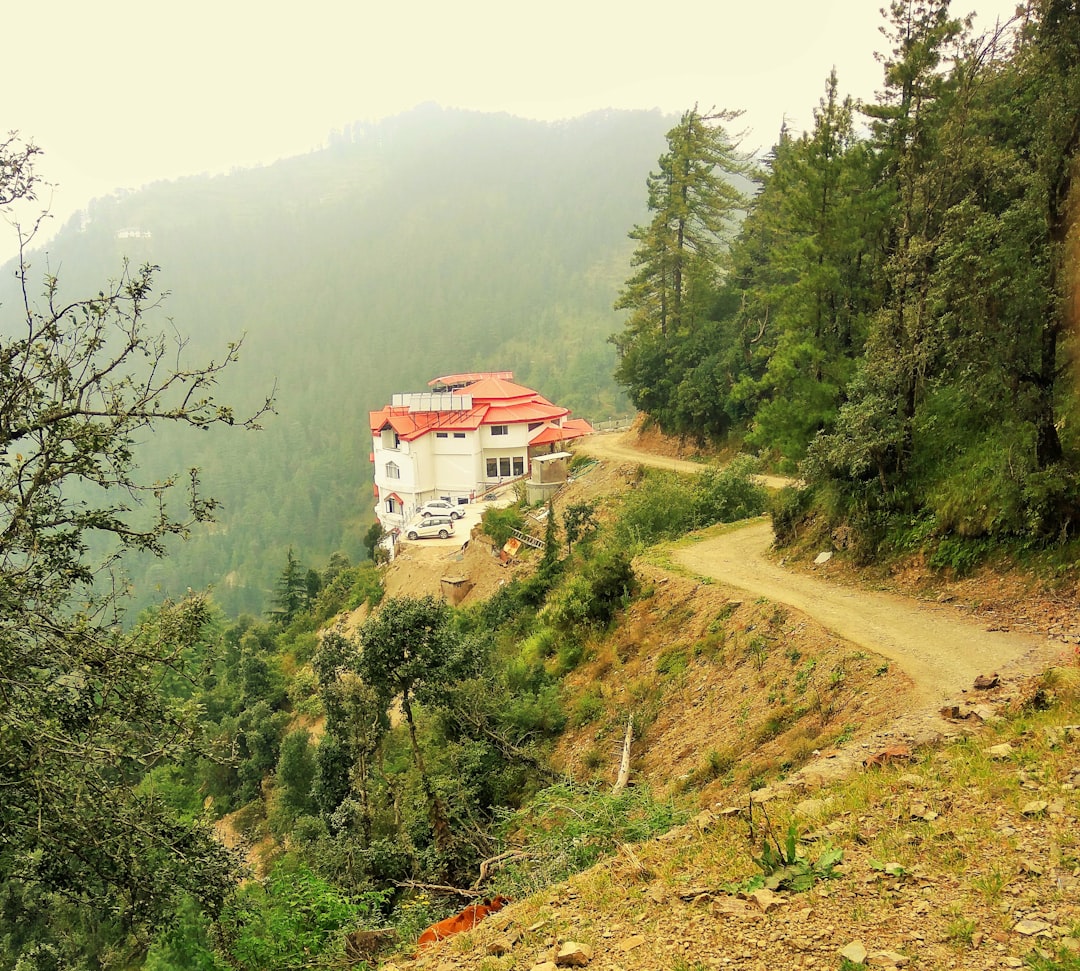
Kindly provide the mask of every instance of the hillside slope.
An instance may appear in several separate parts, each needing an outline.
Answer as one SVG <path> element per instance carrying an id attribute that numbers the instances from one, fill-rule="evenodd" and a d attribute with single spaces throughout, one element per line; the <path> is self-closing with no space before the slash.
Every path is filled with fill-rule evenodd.
<path id="1" fill-rule="evenodd" d="M 593 646 L 590 658 L 569 678 L 571 699 L 591 698 L 589 719 L 568 732 L 559 750 L 560 765 L 576 779 L 612 780 L 626 714 L 633 711 L 642 730 L 634 748 L 633 779 L 660 794 L 696 802 L 700 812 L 692 824 L 623 854 L 550 891 L 507 908 L 473 933 L 451 941 L 418 962 L 421 967 L 507 969 L 536 967 L 569 939 L 592 947 L 591 968 L 841 967 L 840 950 L 860 941 L 880 965 L 956 968 L 1020 967 L 1034 949 L 1080 948 L 1080 711 L 1073 648 L 1080 636 L 1075 612 L 1062 623 L 1061 604 L 1047 606 L 1040 631 L 1023 599 L 990 601 L 998 591 L 988 582 L 981 603 L 903 605 L 920 616 L 949 612 L 966 617 L 962 629 L 1023 627 L 1003 653 L 983 658 L 969 651 L 965 668 L 903 670 L 909 659 L 845 640 L 814 615 L 821 597 L 811 594 L 797 610 L 779 589 L 766 595 L 703 576 L 710 552 L 732 539 L 726 531 L 634 563 L 644 589 L 611 637 Z M 843 850 L 842 878 L 819 882 L 807 893 L 742 898 L 728 886 L 761 872 L 753 861 L 769 822 L 780 841 L 794 820 L 808 860 L 818 859 L 827 843 Z M 634 481 L 633 465 L 604 462 L 575 483 L 559 501 L 598 500 Z M 849 587 L 837 592 L 856 617 L 874 597 Z M 975 691 L 967 677 L 999 668 L 997 686 Z M 717 571 L 723 575 L 747 565 L 744 551 Z M 933 679 L 944 676 L 951 691 L 932 691 Z M 938 712 L 945 701 L 956 707 L 947 721 Z M 753 528 L 736 533 L 762 545 Z M 762 781 L 781 777 L 787 781 L 761 789 Z"/>

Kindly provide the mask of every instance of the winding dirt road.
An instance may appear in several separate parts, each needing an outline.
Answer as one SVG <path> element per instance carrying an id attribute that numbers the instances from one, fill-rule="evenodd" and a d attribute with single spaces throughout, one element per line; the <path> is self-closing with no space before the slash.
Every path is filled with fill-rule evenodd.
<path id="1" fill-rule="evenodd" d="M 1040 651 L 1047 639 L 1034 634 L 989 631 L 970 618 L 958 615 L 955 607 L 925 603 L 895 595 L 840 586 L 812 576 L 790 573 L 771 561 L 766 555 L 774 540 L 771 525 L 761 518 L 741 528 L 728 529 L 702 539 L 685 541 L 674 548 L 672 558 L 687 570 L 804 612 L 841 638 L 889 660 L 912 679 L 919 704 L 935 705 L 970 687 L 979 674 L 991 674 Z M 701 464 L 635 450 L 629 433 L 589 436 L 577 448 L 602 460 L 626 461 L 684 472 L 700 472 Z"/>

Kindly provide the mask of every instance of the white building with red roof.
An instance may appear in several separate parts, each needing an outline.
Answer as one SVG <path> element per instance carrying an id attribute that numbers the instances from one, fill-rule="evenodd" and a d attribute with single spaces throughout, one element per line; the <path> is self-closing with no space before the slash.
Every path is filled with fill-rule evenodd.
<path id="1" fill-rule="evenodd" d="M 536 391 L 513 382 L 511 371 L 448 375 L 429 381 L 430 392 L 394 394 L 390 405 L 370 413 L 377 515 L 385 530 L 402 527 L 422 503 L 439 498 L 464 505 L 499 485 L 529 474 L 531 456 L 558 450 L 567 442 L 593 431 L 587 421 L 569 418 L 570 410 L 553 404 Z"/>

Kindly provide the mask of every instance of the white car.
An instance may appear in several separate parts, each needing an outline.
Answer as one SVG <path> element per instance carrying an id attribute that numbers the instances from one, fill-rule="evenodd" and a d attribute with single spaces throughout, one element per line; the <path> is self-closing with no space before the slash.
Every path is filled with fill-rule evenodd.
<path id="1" fill-rule="evenodd" d="M 448 517 L 452 519 L 459 519 L 464 518 L 465 513 L 463 509 L 445 500 L 434 500 L 424 503 L 418 510 L 418 515 L 423 518 L 434 516 Z"/>
<path id="2" fill-rule="evenodd" d="M 436 537 L 445 539 L 453 535 L 454 531 L 453 519 L 447 516 L 431 516 L 417 520 L 410 524 L 405 531 L 407 539 L 414 541 L 421 538 L 431 538 Z"/>

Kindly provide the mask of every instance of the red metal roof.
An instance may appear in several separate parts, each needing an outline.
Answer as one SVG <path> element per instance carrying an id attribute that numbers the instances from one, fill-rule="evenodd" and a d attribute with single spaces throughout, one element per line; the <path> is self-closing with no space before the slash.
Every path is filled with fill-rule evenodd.
<path id="1" fill-rule="evenodd" d="M 461 389 L 461 395 L 471 397 L 473 408 L 463 411 L 412 411 L 407 405 L 389 406 L 369 413 L 372 434 L 378 434 L 386 427 L 392 428 L 401 440 L 415 440 L 433 431 L 461 430 L 475 430 L 481 425 L 495 425 L 517 423 L 553 422 L 569 415 L 569 409 L 555 405 L 536 391 L 511 381 L 512 372 L 481 372 L 473 374 L 450 375 L 435 379 L 429 385 L 457 383 L 459 379 L 477 378 Z M 587 423 L 583 423 L 588 430 L 563 435 L 562 440 L 593 431 Z M 563 421 L 564 431 L 570 427 L 570 421 Z"/>
<path id="2" fill-rule="evenodd" d="M 529 442 L 530 446 L 559 443 L 582 437 L 595 431 L 585 419 L 571 419 L 563 422 L 562 427 L 552 424 L 547 424 L 532 437 Z"/>

